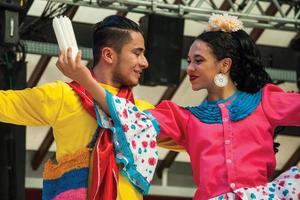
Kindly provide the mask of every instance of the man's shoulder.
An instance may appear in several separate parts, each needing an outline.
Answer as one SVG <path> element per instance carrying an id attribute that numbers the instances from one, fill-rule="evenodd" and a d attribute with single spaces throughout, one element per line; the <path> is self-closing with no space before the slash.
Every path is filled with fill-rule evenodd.
<path id="1" fill-rule="evenodd" d="M 35 89 L 32 91 L 41 92 L 48 96 L 58 96 L 56 97 L 63 96 L 70 96 L 68 95 L 74 96 L 75 93 L 74 93 L 72 89 L 68 84 L 68 83 L 58 80 L 56 81 L 50 82 L 37 86 L 31 89 Z"/>
<path id="2" fill-rule="evenodd" d="M 35 87 L 36 88 L 45 88 L 54 89 L 61 88 L 65 89 L 69 88 L 68 84 L 65 82 L 58 80 L 57 81 L 49 82 L 45 83 Z"/>

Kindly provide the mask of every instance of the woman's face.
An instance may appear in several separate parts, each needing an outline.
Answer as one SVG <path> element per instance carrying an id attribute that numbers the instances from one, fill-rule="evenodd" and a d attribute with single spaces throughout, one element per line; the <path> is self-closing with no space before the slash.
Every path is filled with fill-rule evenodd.
<path id="1" fill-rule="evenodd" d="M 200 40 L 195 40 L 193 44 L 191 46 L 189 51 L 187 60 L 189 64 L 187 68 L 187 73 L 189 77 L 189 79 L 192 85 L 192 89 L 195 91 L 202 89 L 210 89 L 215 86 L 214 81 L 214 76 L 220 72 L 220 69 L 221 61 L 218 61 L 213 53 L 212 49 L 207 45 L 207 43 Z"/>

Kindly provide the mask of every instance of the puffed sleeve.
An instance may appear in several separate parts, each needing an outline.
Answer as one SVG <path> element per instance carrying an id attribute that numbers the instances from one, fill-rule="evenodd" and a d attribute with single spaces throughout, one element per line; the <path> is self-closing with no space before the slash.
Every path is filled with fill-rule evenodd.
<path id="1" fill-rule="evenodd" d="M 149 110 L 149 111 L 158 122 L 159 123 L 160 131 L 159 136 L 158 134 L 158 139 L 171 138 L 178 144 L 184 146 L 186 146 L 186 138 L 188 121 L 190 116 L 189 112 L 183 108 L 170 101 L 163 101 L 154 109 Z"/>
<path id="2" fill-rule="evenodd" d="M 0 91 L 0 121 L 3 122 L 21 125 L 29 125 L 33 126 L 40 125 L 52 125 L 55 121 L 59 113 L 59 110 L 63 101 L 62 83 L 56 82 L 52 82 L 54 83 L 49 83 L 42 86 L 32 88 L 28 88 L 23 90 L 14 90 Z"/>
<path id="3" fill-rule="evenodd" d="M 264 111 L 272 127 L 283 126 L 300 126 L 300 94 L 298 93 L 289 93 L 285 92 L 277 86 L 270 84 L 268 84 L 263 88 L 262 105 Z"/>

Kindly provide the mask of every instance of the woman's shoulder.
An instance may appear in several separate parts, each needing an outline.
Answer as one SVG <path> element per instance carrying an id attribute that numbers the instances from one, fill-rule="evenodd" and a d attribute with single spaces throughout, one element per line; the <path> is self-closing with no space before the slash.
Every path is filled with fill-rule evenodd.
<path id="1" fill-rule="evenodd" d="M 278 86 L 274 84 L 268 83 L 270 84 L 266 84 L 262 89 L 263 94 L 267 93 L 278 92 L 285 92 L 283 89 Z"/>
<path id="2" fill-rule="evenodd" d="M 184 107 L 170 100 L 164 100 L 160 102 L 156 107 L 156 108 L 161 109 L 170 109 L 174 111 L 186 113 L 186 114 L 190 112 Z"/>

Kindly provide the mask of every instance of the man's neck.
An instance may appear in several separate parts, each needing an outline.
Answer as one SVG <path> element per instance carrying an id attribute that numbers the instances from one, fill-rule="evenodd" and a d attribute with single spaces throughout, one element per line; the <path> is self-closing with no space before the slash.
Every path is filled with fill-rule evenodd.
<path id="1" fill-rule="evenodd" d="M 94 76 L 95 78 L 98 82 L 106 84 L 116 88 L 120 88 L 121 87 L 120 85 L 113 82 L 112 77 L 112 76 L 109 70 L 105 69 L 103 68 L 105 67 L 94 67 L 93 70 Z"/>

